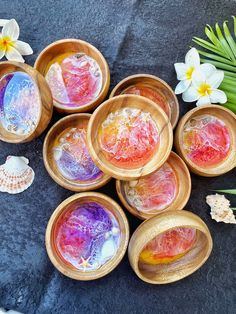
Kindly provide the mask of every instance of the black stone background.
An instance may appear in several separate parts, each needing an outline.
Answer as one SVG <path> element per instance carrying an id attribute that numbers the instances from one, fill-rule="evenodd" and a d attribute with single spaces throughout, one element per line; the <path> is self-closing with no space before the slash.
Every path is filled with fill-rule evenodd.
<path id="1" fill-rule="evenodd" d="M 61 201 L 73 194 L 57 185 L 48 175 L 43 165 L 42 146 L 46 131 L 38 139 L 26 144 L 17 145 L 0 142 L 0 164 L 4 163 L 6 157 L 10 154 L 28 157 L 36 175 L 33 185 L 25 193 L 14 195 L 0 193 L 0 306 L 28 313 L 70 313 L 179 313 L 235 313 L 236 303 L 235 287 L 236 273 L 235 226 L 215 222 L 210 218 L 209 209 L 205 202 L 205 197 L 211 189 L 224 188 L 236 188 L 235 170 L 221 177 L 211 178 L 192 176 L 192 193 L 186 208 L 200 216 L 207 224 L 212 234 L 214 245 L 213 252 L 206 264 L 193 275 L 173 284 L 158 286 L 150 285 L 139 280 L 131 269 L 126 255 L 122 262 L 112 273 L 97 281 L 83 282 L 72 280 L 60 274 L 53 266 L 47 256 L 44 243 L 45 228 L 51 214 Z M 152 73 L 165 80 L 174 88 L 177 83 L 173 63 L 182 62 L 194 35 L 202 36 L 206 22 L 212 25 L 217 21 L 222 22 L 236 12 L 236 1 L 216 0 L 205 1 L 201 0 L 159 0 L 142 1 L 128 0 L 124 1 L 114 0 L 77 0 L 41 1 L 0 0 L 0 18 L 15 18 L 18 22 L 21 30 L 20 39 L 30 43 L 34 51 L 33 55 L 26 58 L 26 62 L 32 65 L 40 51 L 47 45 L 56 40 L 64 38 L 81 38 L 95 45 L 106 56 L 111 72 L 111 88 L 126 76 L 137 73 Z M 98 191 L 106 193 L 118 201 L 115 190 L 114 180 Z M 132 233 L 141 222 L 126 212 L 128 217 Z M 192 108 L 194 104 L 185 103 L 180 99 L 181 115 Z M 62 116 L 55 112 L 50 126 Z M 236 208 L 236 197 L 230 197 L 232 204 Z"/>

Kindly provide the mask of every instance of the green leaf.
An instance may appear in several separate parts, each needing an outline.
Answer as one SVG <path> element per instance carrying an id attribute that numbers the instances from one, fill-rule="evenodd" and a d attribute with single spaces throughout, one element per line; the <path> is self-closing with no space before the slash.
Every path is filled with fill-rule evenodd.
<path id="1" fill-rule="evenodd" d="M 235 60 L 235 57 L 231 49 L 223 35 L 218 23 L 217 22 L 215 26 L 217 34 L 221 44 L 222 44 L 222 46 L 227 55 L 233 60 Z"/>
<path id="2" fill-rule="evenodd" d="M 224 190 L 214 190 L 212 191 L 219 192 L 220 192 L 228 194 L 236 194 L 236 189 L 228 189 Z"/>
<path id="3" fill-rule="evenodd" d="M 203 58 L 199 59 L 202 61 L 200 62 L 206 63 L 210 63 L 214 65 L 219 69 L 221 69 L 231 71 L 236 73 L 236 67 L 234 66 L 228 65 L 220 62 L 207 59 Z"/>
<path id="4" fill-rule="evenodd" d="M 218 56 L 214 54 L 212 54 L 199 50 L 198 49 L 199 54 L 211 59 L 218 61 L 222 63 L 223 63 L 234 66 L 234 62 L 228 59 Z"/>
<path id="5" fill-rule="evenodd" d="M 224 21 L 223 26 L 225 37 L 234 55 L 235 58 L 236 56 L 236 44 L 233 38 L 232 37 L 228 27 L 227 24 L 228 21 Z"/>
<path id="6" fill-rule="evenodd" d="M 230 92 L 222 89 L 225 93 L 227 97 L 227 101 L 232 103 L 236 103 L 236 94 L 234 92 Z"/>
<path id="7" fill-rule="evenodd" d="M 233 72 L 228 71 L 224 70 L 224 78 L 228 78 L 231 79 L 231 78 L 235 79 L 236 78 L 236 74 Z"/>
<path id="8" fill-rule="evenodd" d="M 219 87 L 220 90 L 226 91 L 231 93 L 235 93 L 236 88 L 236 84 L 234 83 L 232 84 L 226 83 L 223 81 Z"/>
<path id="9" fill-rule="evenodd" d="M 235 16 L 232 16 L 234 24 L 234 34 L 236 38 L 236 20 Z"/>
<path id="10" fill-rule="evenodd" d="M 210 25 L 207 25 L 205 28 L 205 33 L 206 35 L 215 46 L 220 50 L 222 50 L 223 47 L 222 46 L 219 40 L 215 34 L 213 30 Z"/>
<path id="11" fill-rule="evenodd" d="M 228 102 L 222 105 L 222 106 L 230 110 L 235 113 L 236 113 L 236 103 L 230 103 Z"/>
<path id="12" fill-rule="evenodd" d="M 223 82 L 221 83 L 225 84 L 229 84 L 230 86 L 234 86 L 236 89 L 236 78 L 232 77 L 230 77 L 225 74 L 224 77 Z"/>
<path id="13" fill-rule="evenodd" d="M 196 37 L 195 37 L 191 40 L 200 46 L 217 54 L 226 58 L 225 53 L 220 50 L 215 46 L 209 42 L 200 38 Z"/>
<path id="14" fill-rule="evenodd" d="M 231 208 L 233 207 L 229 208 L 234 211 L 236 211 L 236 208 Z"/>

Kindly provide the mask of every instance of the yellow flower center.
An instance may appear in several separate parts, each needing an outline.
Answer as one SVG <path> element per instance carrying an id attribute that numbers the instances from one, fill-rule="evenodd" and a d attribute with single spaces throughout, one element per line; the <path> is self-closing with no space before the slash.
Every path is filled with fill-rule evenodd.
<path id="1" fill-rule="evenodd" d="M 192 75 L 194 70 L 194 67 L 189 67 L 186 72 L 186 78 L 187 80 L 191 80 L 192 79 Z"/>
<path id="2" fill-rule="evenodd" d="M 211 94 L 212 90 L 211 91 L 211 87 L 210 85 L 206 83 L 202 83 L 199 87 L 198 89 L 198 93 L 202 96 L 206 96 Z"/>
<path id="3" fill-rule="evenodd" d="M 4 36 L 6 37 L 1 37 L 0 40 L 0 51 L 6 51 L 11 49 L 14 45 L 10 38 L 11 37 Z"/>

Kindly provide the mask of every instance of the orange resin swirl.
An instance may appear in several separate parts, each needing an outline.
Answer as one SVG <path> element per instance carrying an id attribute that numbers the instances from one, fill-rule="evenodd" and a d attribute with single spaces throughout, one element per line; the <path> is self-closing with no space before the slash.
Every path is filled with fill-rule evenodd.
<path id="1" fill-rule="evenodd" d="M 110 113 L 102 124 L 99 130 L 98 139 L 100 146 L 107 160 L 112 164 L 118 167 L 132 169 L 142 167 L 151 159 L 158 147 L 159 141 L 159 136 L 157 127 L 154 121 L 151 117 L 150 113 L 144 112 L 136 108 L 123 108 L 111 113 Z"/>

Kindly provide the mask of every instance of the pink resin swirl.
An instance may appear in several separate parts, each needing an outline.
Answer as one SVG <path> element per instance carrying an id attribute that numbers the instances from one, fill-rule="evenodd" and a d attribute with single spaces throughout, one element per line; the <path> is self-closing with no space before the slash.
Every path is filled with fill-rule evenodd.
<path id="1" fill-rule="evenodd" d="M 100 146 L 105 156 L 110 163 L 118 167 L 132 169 L 141 167 L 148 163 L 154 154 L 158 147 L 159 141 L 159 136 L 157 127 L 150 114 L 135 108 L 123 108 L 111 113 L 110 113 L 100 127 L 98 138 Z"/>

